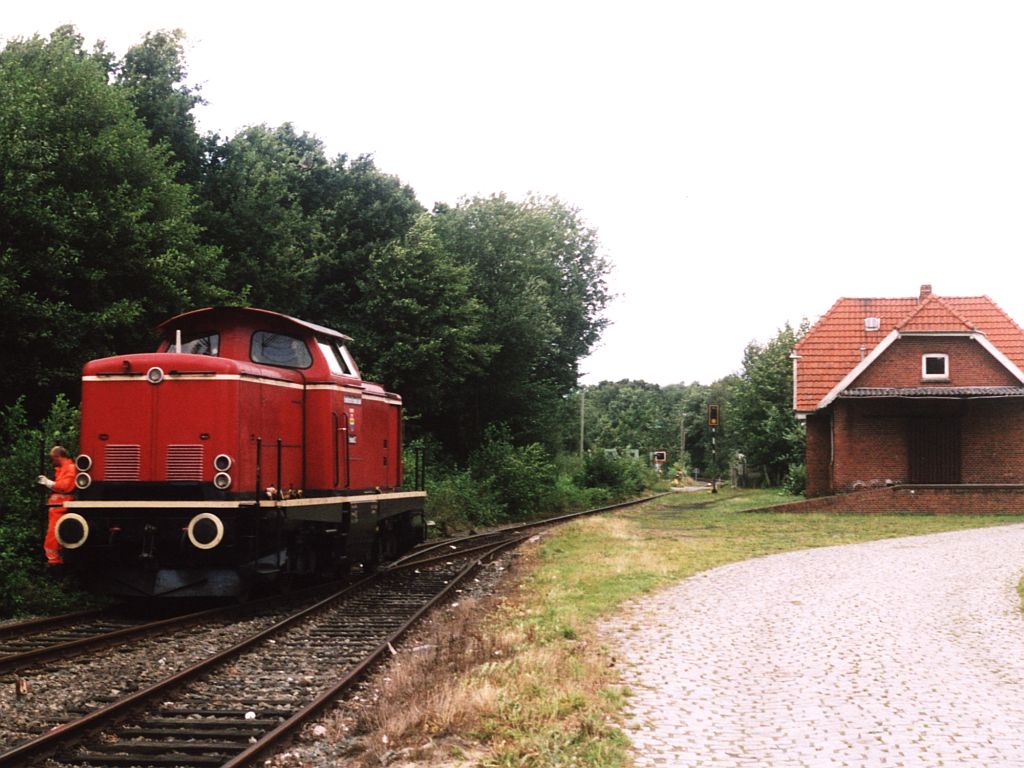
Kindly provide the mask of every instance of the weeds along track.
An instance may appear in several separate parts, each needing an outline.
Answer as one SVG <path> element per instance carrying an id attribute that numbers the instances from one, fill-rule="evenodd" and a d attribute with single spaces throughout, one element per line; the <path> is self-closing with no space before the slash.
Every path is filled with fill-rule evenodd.
<path id="1" fill-rule="evenodd" d="M 23 711 L 22 719 L 34 723 L 35 734 L 0 742 L 0 766 L 224 766 L 228 768 L 251 764 L 284 737 L 350 688 L 418 619 L 474 573 L 477 567 L 500 550 L 516 546 L 538 529 L 586 515 L 604 512 L 647 501 L 651 497 L 609 507 L 517 525 L 424 547 L 383 570 L 321 600 L 282 617 L 283 609 L 255 612 L 215 636 L 191 642 L 188 629 L 165 630 L 178 635 L 166 648 L 188 646 L 192 657 L 185 663 L 125 681 L 132 673 L 120 673 L 121 682 L 109 681 L 107 693 L 91 694 L 46 716 Z M 136 653 L 151 660 L 157 651 L 138 650 L 127 643 L 108 658 L 101 658 L 95 674 L 102 675 L 106 665 L 116 667 L 118 655 Z M 180 617 L 208 633 L 216 610 Z M 73 663 L 60 678 L 65 684 L 76 668 Z M 113 628 L 113 632 L 138 632 L 137 627 Z M 25 705 L 13 704 L 4 714 L 20 709 Z"/>

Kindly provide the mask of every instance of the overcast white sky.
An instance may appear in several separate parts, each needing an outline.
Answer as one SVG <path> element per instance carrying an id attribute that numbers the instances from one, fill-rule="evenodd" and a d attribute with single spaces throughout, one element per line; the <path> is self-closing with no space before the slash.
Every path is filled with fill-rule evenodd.
<path id="1" fill-rule="evenodd" d="M 1009 2 L 557 2 L 348 2 L 239 5 L 188 0 L 159 3 L 37 1 L 7 5 L 0 20 L 0 38 L 47 34 L 60 23 L 74 23 L 90 43 L 101 38 L 119 55 L 151 30 L 180 27 L 188 33 L 190 77 L 210 103 L 198 113 L 201 128 L 230 135 L 247 124 L 289 122 L 322 138 L 331 154 L 373 153 L 379 167 L 411 185 L 424 205 L 492 192 L 553 194 L 583 210 L 614 266 L 609 328 L 597 353 L 583 363 L 586 383 L 633 377 L 663 384 L 695 380 L 707 383 L 738 369 L 746 342 L 770 338 L 781 324 L 821 315 L 840 296 L 912 296 L 927 281 L 939 295 L 990 295 L 1019 322 L 1024 322 L 1021 258 L 1024 246 L 1024 4 Z"/>

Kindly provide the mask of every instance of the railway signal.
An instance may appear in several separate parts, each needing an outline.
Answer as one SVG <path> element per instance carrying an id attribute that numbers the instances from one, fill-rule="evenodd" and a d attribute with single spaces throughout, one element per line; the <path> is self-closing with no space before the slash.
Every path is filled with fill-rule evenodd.
<path id="1" fill-rule="evenodd" d="M 708 404 L 708 425 L 714 427 L 719 426 L 720 420 L 720 406 L 717 404 Z"/>
<path id="2" fill-rule="evenodd" d="M 717 429 L 720 423 L 720 405 L 715 403 L 708 403 L 708 424 L 711 428 L 712 436 L 712 464 L 711 493 L 717 493 L 716 473 L 717 469 Z"/>

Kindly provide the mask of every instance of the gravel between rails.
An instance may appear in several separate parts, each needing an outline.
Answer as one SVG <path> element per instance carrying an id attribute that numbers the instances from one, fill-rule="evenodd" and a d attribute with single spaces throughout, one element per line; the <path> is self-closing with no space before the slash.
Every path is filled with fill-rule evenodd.
<path id="1" fill-rule="evenodd" d="M 226 618 L 204 626 L 192 626 L 110 649 L 104 649 L 62 661 L 53 659 L 39 667 L 0 677 L 0 751 L 8 749 L 57 725 L 151 684 L 230 646 L 278 621 L 297 607 L 282 607 L 242 619 Z M 27 682 L 28 694 L 17 696 L 16 680 L 19 676 Z"/>
<path id="2" fill-rule="evenodd" d="M 390 664 L 386 661 L 375 668 L 350 694 L 339 700 L 319 718 L 306 724 L 299 735 L 275 753 L 259 763 L 264 768 L 309 768 L 313 766 L 335 766 L 352 765 L 365 748 L 359 723 L 361 711 L 374 706 L 381 694 L 382 682 L 389 674 Z M 425 649 L 422 644 L 431 633 L 430 624 L 447 621 L 447 607 L 454 607 L 459 601 L 493 595 L 505 588 L 506 580 L 520 554 L 515 549 L 503 553 L 482 567 L 473 579 L 455 593 L 455 600 L 433 612 L 396 647 L 396 658 L 401 658 L 402 654 L 417 653 Z M 401 753 L 388 752 L 379 759 L 382 765 L 401 761 Z"/>

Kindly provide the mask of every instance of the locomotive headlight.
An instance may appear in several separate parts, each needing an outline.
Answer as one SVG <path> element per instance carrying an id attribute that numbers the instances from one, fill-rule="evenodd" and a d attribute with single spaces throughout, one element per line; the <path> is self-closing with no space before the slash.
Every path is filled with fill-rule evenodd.
<path id="1" fill-rule="evenodd" d="M 232 460 L 227 454 L 219 454 L 214 460 L 213 464 L 215 469 L 220 472 L 227 472 L 232 466 Z"/>
<path id="2" fill-rule="evenodd" d="M 215 475 L 213 482 L 216 488 L 220 490 L 226 490 L 231 486 L 232 480 L 231 476 L 225 472 L 220 472 Z"/>
<path id="3" fill-rule="evenodd" d="M 224 534 L 224 525 L 220 518 L 212 513 L 204 512 L 193 517 L 187 528 L 187 535 L 190 542 L 197 548 L 203 550 L 213 549 L 222 541 Z"/>
<path id="4" fill-rule="evenodd" d="M 146 378 L 148 382 L 155 385 L 161 383 L 164 378 L 164 372 L 161 368 L 154 366 L 149 369 L 146 374 Z"/>
<path id="5" fill-rule="evenodd" d="M 91 476 L 85 472 L 79 472 L 75 478 L 75 484 L 77 489 L 84 490 L 88 488 L 92 482 Z"/>
<path id="6" fill-rule="evenodd" d="M 59 518 L 55 527 L 55 535 L 60 545 L 67 549 L 75 549 L 81 547 L 87 539 L 89 534 L 89 526 L 85 518 L 76 513 L 67 513 Z"/>
<path id="7" fill-rule="evenodd" d="M 75 460 L 76 468 L 81 472 L 88 472 L 91 468 L 93 463 L 91 457 L 86 454 L 80 454 Z"/>

